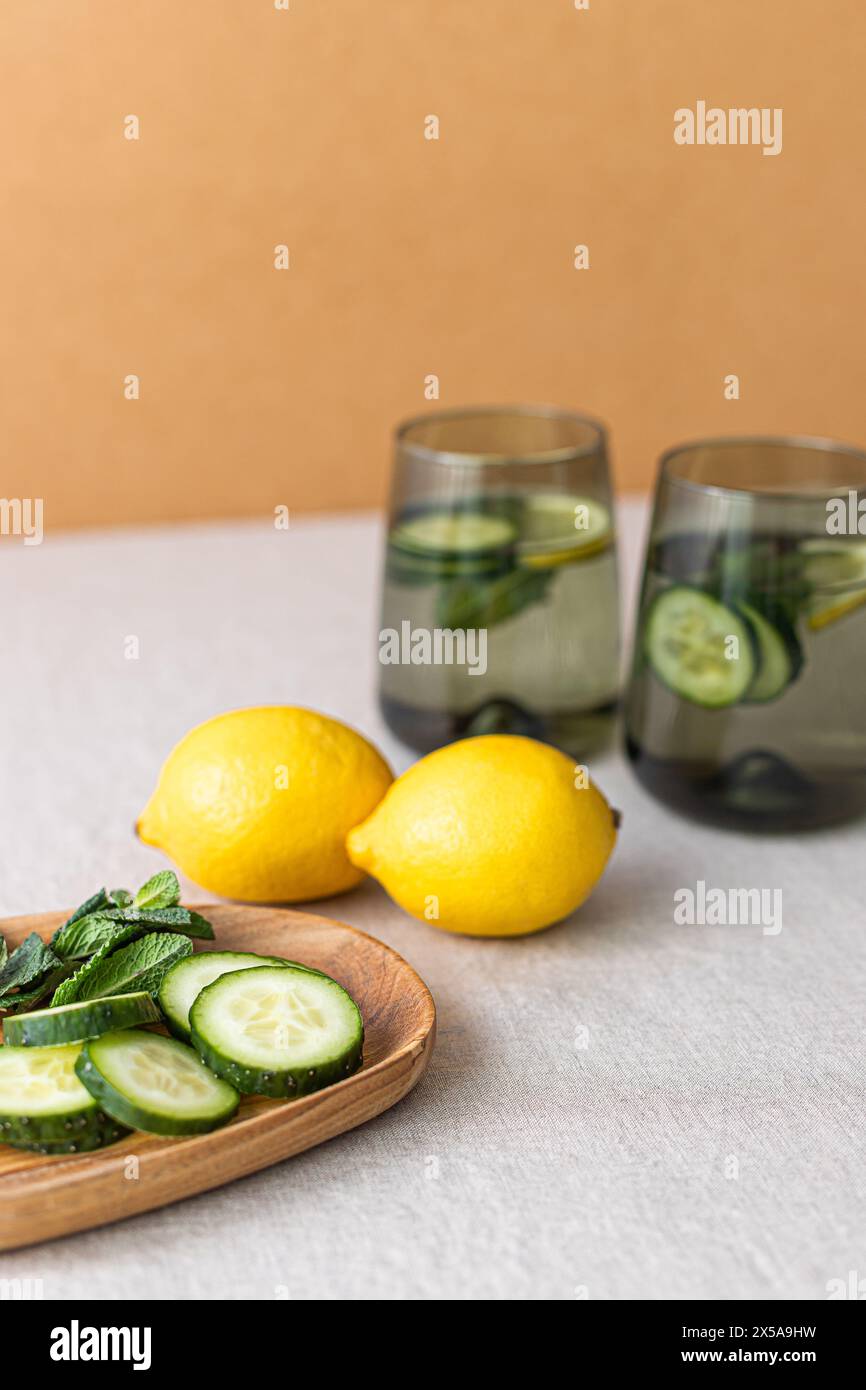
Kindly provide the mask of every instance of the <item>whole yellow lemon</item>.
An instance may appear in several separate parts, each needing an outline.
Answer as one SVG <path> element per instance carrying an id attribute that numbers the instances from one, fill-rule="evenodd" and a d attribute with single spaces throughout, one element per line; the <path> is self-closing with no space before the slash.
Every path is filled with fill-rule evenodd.
<path id="1" fill-rule="evenodd" d="M 141 840 L 163 850 L 190 878 L 214 894 L 254 902 L 302 901 L 338 893 L 353 887 L 363 876 L 348 860 L 345 848 L 346 831 L 374 808 L 394 778 L 387 764 L 373 746 L 345 724 L 306 709 L 283 705 L 237 710 L 209 720 L 190 731 L 171 752 L 160 773 L 156 789 L 136 825 Z"/>
<path id="2" fill-rule="evenodd" d="M 598 789 L 584 778 L 569 757 L 549 746 L 521 736 L 489 735 L 457 742 L 430 753 L 397 779 L 373 812 L 347 835 L 347 849 L 352 862 L 375 877 L 406 912 L 450 932 L 482 936 L 510 936 L 535 932 L 567 916 L 586 899 L 601 876 L 616 840 L 617 818 Z"/>

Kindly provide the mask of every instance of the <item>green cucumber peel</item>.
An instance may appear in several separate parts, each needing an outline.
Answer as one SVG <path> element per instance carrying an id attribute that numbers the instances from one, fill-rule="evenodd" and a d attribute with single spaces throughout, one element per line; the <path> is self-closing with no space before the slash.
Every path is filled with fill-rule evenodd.
<path id="1" fill-rule="evenodd" d="M 54 1047 L 83 1042 L 107 1032 L 161 1022 L 162 1016 L 159 1008 L 149 993 L 141 992 L 108 996 L 30 1011 L 4 1024 L 4 1042 L 10 1046 L 35 1048 Z"/>

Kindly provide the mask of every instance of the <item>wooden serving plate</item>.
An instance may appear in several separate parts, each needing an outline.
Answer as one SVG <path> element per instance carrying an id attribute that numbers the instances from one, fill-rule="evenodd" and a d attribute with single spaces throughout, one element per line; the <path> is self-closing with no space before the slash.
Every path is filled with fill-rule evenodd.
<path id="1" fill-rule="evenodd" d="M 226 905 L 197 907 L 213 924 L 217 940 L 196 944 L 196 948 L 247 951 L 293 958 L 331 974 L 353 995 L 361 1010 L 365 1028 L 363 1067 L 355 1075 L 315 1094 L 288 1103 L 245 1097 L 234 1121 L 213 1133 L 186 1139 L 168 1139 L 136 1132 L 106 1149 L 77 1156 L 35 1156 L 0 1143 L 0 1250 L 20 1247 L 108 1223 L 194 1195 L 271 1165 L 364 1123 L 400 1101 L 424 1074 L 435 1041 L 435 1006 L 429 991 L 416 973 L 392 948 L 342 922 L 288 909 Z M 0 929 L 11 951 L 31 930 L 47 939 L 68 914 L 54 913 L 0 920 Z"/>

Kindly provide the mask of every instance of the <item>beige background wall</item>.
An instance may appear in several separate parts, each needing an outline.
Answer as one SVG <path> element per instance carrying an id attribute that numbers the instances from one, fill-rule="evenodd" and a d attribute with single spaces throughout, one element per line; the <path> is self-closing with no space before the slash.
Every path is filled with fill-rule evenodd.
<path id="1" fill-rule="evenodd" d="M 442 404 L 538 398 L 587 409 L 610 422 L 619 484 L 646 485 L 661 447 L 700 432 L 758 430 L 827 433 L 866 443 L 864 368 L 866 189 L 863 178 L 866 8 L 861 0 L 593 0 L 585 13 L 570 0 L 291 0 L 288 13 L 260 0 L 4 0 L 0 12 L 2 167 L 0 366 L 0 496 L 44 496 L 46 526 L 259 513 L 283 502 L 296 509 L 349 508 L 381 501 L 387 481 L 390 425 L 424 406 L 424 375 L 439 374 Z M 704 100 L 712 105 L 784 107 L 784 150 L 774 159 L 755 148 L 680 148 L 672 140 L 674 110 Z M 575 243 L 590 245 L 590 271 L 572 269 Z M 741 400 L 724 400 L 723 377 L 740 374 Z M 273 269 L 274 244 L 290 246 L 290 271 Z M 141 376 L 141 400 L 124 400 L 126 374 Z M 439 142 L 422 138 L 428 113 L 441 119 Z M 140 117 L 140 141 L 123 138 L 126 115 Z"/>

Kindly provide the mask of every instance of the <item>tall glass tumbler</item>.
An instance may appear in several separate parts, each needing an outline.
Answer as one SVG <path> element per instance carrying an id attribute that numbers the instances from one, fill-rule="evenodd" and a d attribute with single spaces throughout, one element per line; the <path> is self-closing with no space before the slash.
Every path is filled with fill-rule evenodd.
<path id="1" fill-rule="evenodd" d="M 606 741 L 618 692 L 619 617 L 612 503 L 603 428 L 590 419 L 549 407 L 516 406 L 460 409 L 418 417 L 399 427 L 387 539 L 379 651 L 381 706 L 387 723 L 403 742 L 423 752 L 461 737 L 496 732 L 521 733 L 549 741 L 580 758 Z"/>
<path id="2" fill-rule="evenodd" d="M 640 780 L 657 797 L 690 816 L 733 827 L 770 831 L 816 827 L 866 813 L 866 453 L 827 440 L 798 438 L 718 439 L 679 447 L 662 457 L 646 560 L 631 679 L 625 702 L 626 746 Z"/>

